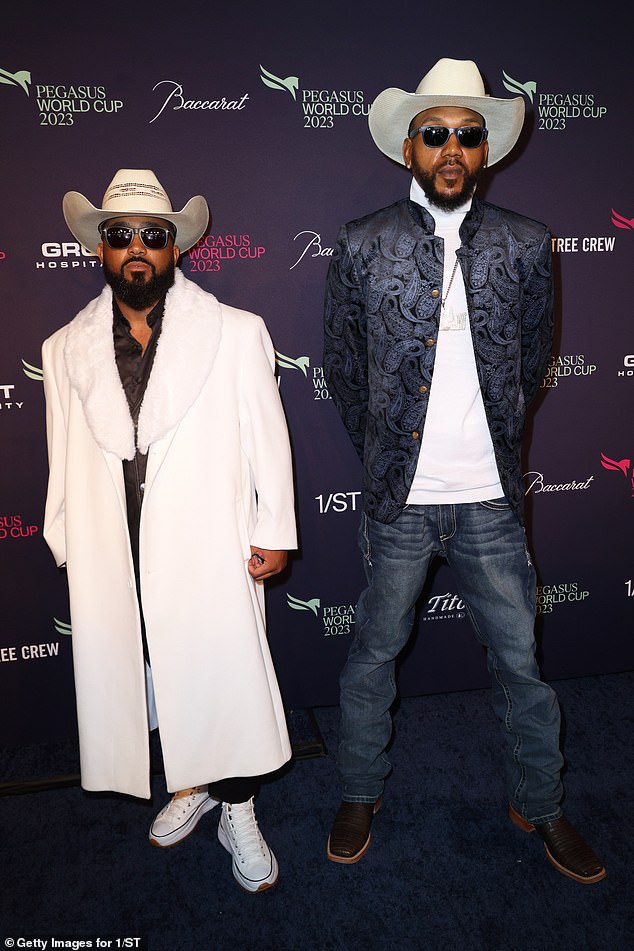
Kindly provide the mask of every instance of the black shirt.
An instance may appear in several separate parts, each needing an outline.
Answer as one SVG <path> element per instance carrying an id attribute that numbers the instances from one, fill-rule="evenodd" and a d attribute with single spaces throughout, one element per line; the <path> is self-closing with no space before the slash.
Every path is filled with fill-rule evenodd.
<path id="1" fill-rule="evenodd" d="M 113 297 L 113 334 L 116 365 L 127 399 L 136 435 L 139 413 L 151 372 L 161 331 L 165 300 L 164 296 L 146 317 L 152 332 L 145 350 L 132 335 L 130 323 L 122 313 Z M 123 460 L 123 470 L 127 509 L 127 517 L 137 588 L 140 603 L 139 562 L 139 529 L 148 454 L 142 454 L 137 450 L 133 460 Z M 141 618 L 145 657 L 149 660 L 142 614 Z"/>

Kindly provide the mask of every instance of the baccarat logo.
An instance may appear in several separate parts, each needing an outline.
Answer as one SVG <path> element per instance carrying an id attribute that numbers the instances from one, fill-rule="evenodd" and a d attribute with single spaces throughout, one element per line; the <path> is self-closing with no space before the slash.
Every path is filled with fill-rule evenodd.
<path id="1" fill-rule="evenodd" d="M 601 452 L 601 464 L 604 469 L 619 473 L 625 478 L 630 494 L 630 498 L 634 498 L 634 469 L 630 458 L 626 458 L 618 460 L 612 459 Z"/>

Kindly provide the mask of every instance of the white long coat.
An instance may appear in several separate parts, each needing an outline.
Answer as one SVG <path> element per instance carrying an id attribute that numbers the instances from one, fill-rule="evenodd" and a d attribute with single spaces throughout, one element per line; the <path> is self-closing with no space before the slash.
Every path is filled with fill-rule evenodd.
<path id="1" fill-rule="evenodd" d="M 138 423 L 138 448 L 149 455 L 140 526 L 141 592 L 168 790 L 173 791 L 231 776 L 259 775 L 280 767 L 291 755 L 282 702 L 266 638 L 262 586 L 254 584 L 247 570 L 251 544 L 272 550 L 294 549 L 296 541 L 291 462 L 287 428 L 274 375 L 274 351 L 261 317 L 223 305 L 177 271 L 175 284 L 167 295 L 161 335 Z M 134 428 L 115 362 L 112 326 L 112 291 L 108 287 L 74 319 L 44 342 L 43 353 L 50 474 L 43 533 L 59 565 L 67 564 L 79 730 L 82 785 L 87 790 L 113 790 L 145 798 L 150 796 L 146 684 L 137 596 L 127 522 L 122 460 L 135 456 Z"/>

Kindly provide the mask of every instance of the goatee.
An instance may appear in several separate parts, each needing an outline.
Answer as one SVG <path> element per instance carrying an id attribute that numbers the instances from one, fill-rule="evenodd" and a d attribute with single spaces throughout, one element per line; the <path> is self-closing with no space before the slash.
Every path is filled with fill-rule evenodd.
<path id="1" fill-rule="evenodd" d="M 133 272 L 131 280 L 124 276 L 124 264 L 118 272 L 112 269 L 103 261 L 103 270 L 105 279 L 112 289 L 116 298 L 124 304 L 134 310 L 143 311 L 153 306 L 163 297 L 174 283 L 175 269 L 174 261 L 170 260 L 163 270 L 158 273 L 153 264 L 138 257 L 128 259 L 125 264 L 135 261 L 143 261 L 151 268 L 152 276 L 146 281 L 144 274 L 139 272 Z"/>
<path id="2" fill-rule="evenodd" d="M 451 212 L 461 207 L 473 196 L 479 176 L 479 171 L 470 173 L 460 164 L 464 174 L 461 188 L 453 194 L 448 195 L 439 193 L 435 185 L 435 176 L 437 169 L 432 173 L 427 173 L 412 160 L 412 171 L 416 180 L 424 191 L 431 205 L 436 207 L 445 212 Z"/>

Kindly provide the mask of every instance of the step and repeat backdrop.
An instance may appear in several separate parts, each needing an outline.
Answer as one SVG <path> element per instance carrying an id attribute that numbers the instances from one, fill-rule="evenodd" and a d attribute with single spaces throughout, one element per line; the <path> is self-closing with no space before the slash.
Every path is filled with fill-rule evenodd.
<path id="1" fill-rule="evenodd" d="M 222 300 L 264 316 L 275 344 L 280 389 L 292 437 L 301 546 L 284 576 L 268 586 L 269 637 L 288 709 L 338 703 L 338 677 L 355 629 L 355 602 L 364 581 L 356 541 L 360 510 L 360 466 L 330 398 L 322 370 L 322 309 L 325 277 L 339 225 L 409 194 L 409 174 L 375 149 L 366 120 L 372 99 L 388 85 L 411 91 L 440 56 L 475 59 L 493 96 L 523 96 L 527 118 L 519 147 L 481 182 L 481 196 L 547 223 L 552 230 L 557 283 L 556 346 L 526 434 L 525 479 L 529 538 L 538 571 L 538 642 L 543 671 L 549 680 L 632 668 L 632 622 L 634 614 L 634 316 L 632 309 L 634 218 L 631 50 L 615 26 L 584 23 L 540 0 L 521 10 L 494 1 L 481 10 L 403 3 L 394 8 L 342 3 L 260 5 L 188 3 L 178 7 L 160 2 L 139 7 L 26 3 L 3 13 L 0 40 L 0 121 L 2 133 L 0 192 L 0 576 L 3 584 L 0 642 L 0 745 L 43 742 L 75 735 L 71 628 L 64 571 L 56 568 L 41 534 L 47 472 L 40 348 L 43 339 L 69 320 L 104 286 L 100 265 L 68 232 L 60 210 L 63 193 L 77 189 L 97 205 L 117 168 L 152 168 L 179 210 L 194 193 L 206 196 L 213 216 L 207 235 L 181 260 L 182 273 Z M 438 563 L 421 597 L 414 634 L 399 669 L 401 691 L 408 695 L 477 688 L 488 684 L 483 652 L 476 643 L 449 567 Z"/>

